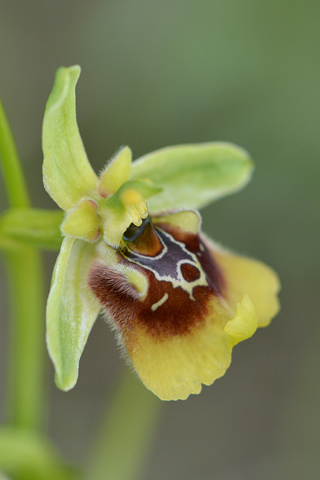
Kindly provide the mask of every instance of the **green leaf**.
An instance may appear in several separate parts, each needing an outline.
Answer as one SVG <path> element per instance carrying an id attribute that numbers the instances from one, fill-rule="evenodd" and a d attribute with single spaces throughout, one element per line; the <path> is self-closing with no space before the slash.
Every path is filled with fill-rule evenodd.
<path id="1" fill-rule="evenodd" d="M 87 285 L 87 278 L 89 269 L 94 259 L 95 253 L 95 246 L 84 241 L 66 237 L 63 242 L 54 270 L 50 292 L 47 305 L 47 344 L 50 356 L 54 364 L 56 373 L 56 383 L 59 388 L 66 391 L 74 386 L 78 377 L 79 362 L 89 334 L 99 312 L 100 306 Z"/>
<path id="2" fill-rule="evenodd" d="M 156 186 L 164 188 L 162 192 L 148 199 L 149 210 L 153 213 L 180 208 L 202 208 L 217 199 L 242 188 L 249 180 L 254 166 L 247 152 L 239 147 L 226 143 L 205 143 L 201 144 L 180 145 L 161 149 L 141 157 L 132 164 L 132 179 L 147 178 L 153 181 Z"/>
<path id="3" fill-rule="evenodd" d="M 79 132 L 76 119 L 75 96 L 75 87 L 80 74 L 80 66 L 75 66 L 68 68 L 61 67 L 56 74 L 54 86 L 48 100 L 44 116 L 42 141 L 44 157 L 43 170 L 44 185 L 48 193 L 63 210 L 67 210 L 74 206 L 83 196 L 87 196 L 89 192 L 97 187 L 97 177 L 88 160 Z"/>
<path id="4" fill-rule="evenodd" d="M 64 215 L 61 210 L 53 210 L 22 208 L 16 208 L 9 210 L 2 215 L 0 219 L 0 239 L 7 240 L 7 242 L 13 241 L 26 243 L 48 250 L 59 250 L 62 242 L 62 237 L 60 227 Z"/>
<path id="5" fill-rule="evenodd" d="M 31 431 L 24 429 L 16 429 L 11 427 L 3 426 L 0 429 L 0 478 L 2 479 L 1 471 L 3 471 L 13 478 L 29 480 L 71 480 L 76 478 L 75 473 L 68 467 L 64 464 L 60 455 L 46 437 Z"/>

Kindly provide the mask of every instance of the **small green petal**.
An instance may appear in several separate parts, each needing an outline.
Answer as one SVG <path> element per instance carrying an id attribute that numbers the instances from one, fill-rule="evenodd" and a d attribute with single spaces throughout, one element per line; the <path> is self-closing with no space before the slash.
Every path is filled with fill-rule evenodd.
<path id="1" fill-rule="evenodd" d="M 64 239 L 55 267 L 47 307 L 47 344 L 49 353 L 55 367 L 56 375 L 56 383 L 59 388 L 66 391 L 73 387 L 77 381 L 79 362 L 89 334 L 99 312 L 100 307 L 90 290 L 87 284 L 88 271 L 95 257 L 95 249 L 92 244 L 69 237 Z"/>
<path id="2" fill-rule="evenodd" d="M 162 192 L 152 197 L 148 202 L 150 212 L 155 213 L 176 208 L 201 208 L 219 198 L 242 188 L 249 180 L 251 176 L 253 165 L 246 151 L 236 146 L 226 143 L 206 143 L 191 145 L 183 145 L 164 148 L 148 154 L 133 162 L 131 179 L 144 178 L 150 179 L 159 187 L 163 188 Z"/>
<path id="3" fill-rule="evenodd" d="M 87 199 L 83 199 L 76 207 L 68 212 L 61 226 L 61 230 L 64 234 L 72 237 L 79 238 L 89 241 L 95 241 L 99 236 L 100 218 L 97 212 L 97 205 L 93 200 Z"/>
<path id="4" fill-rule="evenodd" d="M 64 210 L 70 209 L 84 196 L 88 196 L 89 192 L 97 188 L 97 178 L 87 158 L 79 132 L 76 119 L 75 96 L 75 87 L 80 74 L 80 66 L 75 66 L 68 68 L 60 68 L 56 74 L 54 86 L 48 100 L 44 116 L 42 140 L 44 157 L 43 170 L 43 177 L 46 190 L 56 203 Z"/>
<path id="5" fill-rule="evenodd" d="M 123 147 L 116 155 L 106 167 L 100 176 L 99 191 L 102 196 L 107 196 L 116 192 L 125 182 L 129 180 L 131 167 L 132 155 L 131 151 L 129 147 Z"/>

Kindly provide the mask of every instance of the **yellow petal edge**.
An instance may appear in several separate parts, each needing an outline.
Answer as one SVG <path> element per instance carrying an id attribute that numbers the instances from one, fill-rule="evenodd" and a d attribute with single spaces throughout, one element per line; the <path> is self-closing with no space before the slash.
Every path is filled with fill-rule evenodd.
<path id="1" fill-rule="evenodd" d="M 280 287 L 278 277 L 272 269 L 261 262 L 228 253 L 210 242 L 211 249 L 214 248 L 214 257 L 222 269 L 226 283 L 226 293 L 223 298 L 217 297 L 211 300 L 205 322 L 195 327 L 186 335 L 173 337 L 160 340 L 153 337 L 141 328 L 135 330 L 133 341 L 125 342 L 134 367 L 146 387 L 152 390 L 161 400 L 184 400 L 191 394 L 201 393 L 202 385 L 210 385 L 218 378 L 224 375 L 230 364 L 233 346 L 254 334 L 258 326 L 267 326 L 279 310 L 277 295 Z"/>

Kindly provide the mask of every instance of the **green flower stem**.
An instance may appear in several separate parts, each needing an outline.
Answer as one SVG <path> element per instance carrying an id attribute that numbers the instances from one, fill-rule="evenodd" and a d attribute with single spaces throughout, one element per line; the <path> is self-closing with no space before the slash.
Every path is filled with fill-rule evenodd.
<path id="1" fill-rule="evenodd" d="M 99 436 L 91 459 L 87 467 L 83 480 L 99 480 L 103 479 L 122 480 L 131 480 L 140 479 L 146 456 L 159 414 L 161 401 L 143 386 L 141 382 L 126 368 L 125 368 L 111 405 L 108 405 L 108 411 L 106 417 L 102 422 L 102 429 Z"/>
<path id="2" fill-rule="evenodd" d="M 16 248 L 9 249 L 4 252 L 4 257 L 7 266 L 9 279 L 9 293 L 12 316 L 11 323 L 11 338 L 9 344 L 8 375 L 8 406 L 12 425 L 23 428 L 35 429 L 39 427 L 43 405 L 42 386 L 43 380 L 42 376 L 44 359 L 44 329 L 43 284 L 41 259 L 36 249 L 31 246 L 16 245 Z M 0 157 L 2 165 L 4 180 L 10 205 L 14 208 L 27 208 L 29 204 L 28 194 L 13 137 L 3 108 L 0 102 Z"/>
<path id="3" fill-rule="evenodd" d="M 44 307 L 43 296 L 42 263 L 38 253 L 33 247 L 21 246 L 18 250 L 5 252 L 4 256 L 7 267 L 9 283 L 9 294 L 12 319 L 11 326 L 11 341 L 8 362 L 8 400 L 9 420 L 13 426 L 38 430 L 42 417 L 44 353 Z"/>

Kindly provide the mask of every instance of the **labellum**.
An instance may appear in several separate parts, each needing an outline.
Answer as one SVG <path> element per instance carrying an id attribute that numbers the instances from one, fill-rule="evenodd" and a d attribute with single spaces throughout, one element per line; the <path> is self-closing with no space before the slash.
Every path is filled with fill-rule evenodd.
<path id="1" fill-rule="evenodd" d="M 154 224 L 148 217 L 140 227 L 130 226 L 124 235 L 125 244 L 118 254 L 119 263 L 136 270 L 146 278 L 148 286 L 147 292 L 141 297 L 134 284 L 126 283 L 123 275 L 110 272 L 110 268 L 98 264 L 90 271 L 89 284 L 94 293 L 120 329 L 125 338 L 130 341 L 130 334 L 139 325 L 150 335 L 159 341 L 173 336 L 189 334 L 191 328 L 204 322 L 209 298 L 221 294 L 223 287 L 223 275 L 198 233 L 187 232 L 163 219 Z M 189 211 L 186 215 L 194 215 L 198 221 L 197 213 Z"/>

